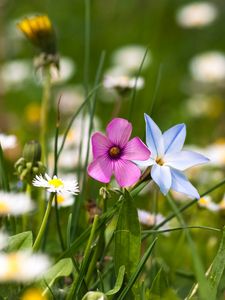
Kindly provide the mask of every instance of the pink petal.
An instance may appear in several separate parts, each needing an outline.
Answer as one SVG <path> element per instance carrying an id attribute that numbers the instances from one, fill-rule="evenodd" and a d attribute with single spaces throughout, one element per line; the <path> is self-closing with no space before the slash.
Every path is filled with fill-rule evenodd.
<path id="1" fill-rule="evenodd" d="M 95 179 L 101 182 L 106 183 L 110 182 L 113 170 L 113 164 L 111 160 L 106 157 L 108 156 L 101 156 L 96 159 L 90 164 L 89 165 L 87 170 L 89 175 L 90 176 Z"/>
<path id="2" fill-rule="evenodd" d="M 148 159 L 149 158 L 151 153 L 147 147 L 141 140 L 140 138 L 136 137 L 132 139 L 131 139 L 125 146 L 123 150 L 123 154 L 121 158 L 123 159 L 134 160 L 139 160 L 143 161 Z"/>
<path id="3" fill-rule="evenodd" d="M 98 157 L 106 154 L 112 145 L 112 144 L 108 138 L 102 134 L 98 132 L 92 135 L 92 147 L 93 155 L 94 159 L 98 158 Z"/>
<path id="4" fill-rule="evenodd" d="M 114 171 L 116 180 L 121 187 L 127 187 L 132 185 L 137 182 L 141 175 L 141 172 L 139 168 L 133 163 L 127 160 L 119 159 L 119 160 L 114 162 Z"/>
<path id="5" fill-rule="evenodd" d="M 132 130 L 132 125 L 127 120 L 120 118 L 114 118 L 108 125 L 106 129 L 109 140 L 116 145 L 121 146 L 119 147 L 124 147 L 128 141 L 130 137 Z"/>

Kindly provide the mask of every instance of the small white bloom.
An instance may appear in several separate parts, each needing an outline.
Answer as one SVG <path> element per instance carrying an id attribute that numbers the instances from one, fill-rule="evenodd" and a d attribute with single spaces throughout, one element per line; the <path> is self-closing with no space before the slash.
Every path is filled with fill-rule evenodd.
<path id="1" fill-rule="evenodd" d="M 196 56 L 191 60 L 190 65 L 190 71 L 194 79 L 201 82 L 210 83 L 220 82 L 224 80 L 225 80 L 225 56 L 223 53 L 216 51 L 213 51 L 204 53 L 201 54 Z"/>
<path id="2" fill-rule="evenodd" d="M 76 70 L 76 67 L 73 60 L 71 58 L 67 57 L 61 57 L 60 60 L 60 68 L 58 72 L 55 67 L 51 69 L 52 81 L 54 83 L 62 83 L 67 81 L 71 79 L 71 78 L 74 74 Z"/>
<path id="3" fill-rule="evenodd" d="M 145 210 L 138 209 L 138 214 L 139 222 L 144 225 L 151 227 L 159 224 L 165 220 L 165 218 L 162 214 L 158 213 L 159 214 L 153 214 Z M 166 230 L 170 228 L 167 223 L 161 227 L 160 228 L 159 230 Z"/>
<path id="4" fill-rule="evenodd" d="M 219 205 L 219 209 L 221 210 L 225 210 L 225 193 L 222 199 L 218 205 Z"/>
<path id="5" fill-rule="evenodd" d="M 0 234 L 0 250 L 6 247 L 8 243 L 8 235 L 4 232 L 1 231 Z"/>
<path id="6" fill-rule="evenodd" d="M 4 83 L 7 89 L 24 87 L 23 86 L 24 81 L 30 78 L 30 74 L 32 73 L 32 62 L 29 60 L 15 60 L 13 61 L 7 62 L 2 66 L 1 71 L 1 75 Z"/>
<path id="7" fill-rule="evenodd" d="M 224 106 L 224 102 L 222 98 L 215 96 L 210 96 L 202 94 L 198 94 L 194 95 L 190 98 L 186 100 L 186 107 L 185 113 L 188 113 L 190 116 L 198 118 L 199 117 L 206 116 L 212 118 L 218 118 L 223 112 Z"/>
<path id="8" fill-rule="evenodd" d="M 17 144 L 17 140 L 16 136 L 12 135 L 8 135 L 1 133 L 0 134 L 0 143 L 3 150 L 14 148 L 15 148 L 16 144 Z"/>
<path id="9" fill-rule="evenodd" d="M 59 194 L 70 193 L 75 195 L 79 193 L 79 189 L 78 184 L 76 180 L 70 181 L 66 181 L 57 177 L 58 176 L 53 176 L 53 178 L 52 178 L 47 174 L 45 174 L 44 177 L 41 175 L 36 175 L 36 178 L 32 181 L 33 185 L 37 187 L 41 187 L 46 188 L 48 192 L 59 193 Z"/>
<path id="10" fill-rule="evenodd" d="M 208 146 L 205 150 L 206 155 L 209 157 L 210 161 L 210 165 L 214 165 L 220 167 L 225 165 L 225 140 L 223 139 L 221 139 L 212 144 Z"/>
<path id="11" fill-rule="evenodd" d="M 214 203 L 211 198 L 210 196 L 203 196 L 205 197 L 201 197 L 198 201 L 198 205 L 201 207 L 207 208 L 208 210 L 213 211 L 218 211 L 220 209 L 218 204 Z"/>
<path id="12" fill-rule="evenodd" d="M 74 196 L 70 194 L 57 194 L 57 204 L 59 208 L 61 207 L 65 207 L 72 206 L 75 200 Z M 52 206 L 55 206 L 55 197 L 52 203 Z"/>
<path id="13" fill-rule="evenodd" d="M 108 89 L 114 89 L 119 91 L 122 90 L 130 90 L 134 88 L 139 89 L 143 88 L 144 84 L 144 79 L 141 77 L 137 78 L 132 78 L 128 76 L 106 76 L 103 82 L 104 87 Z"/>
<path id="14" fill-rule="evenodd" d="M 49 259 L 45 255 L 39 254 L 32 254 L 29 252 L 16 252 L 7 254 L 3 253 L 0 253 L 0 266 L 1 264 L 0 273 L 0 281 L 3 282 L 7 281 L 26 282 L 30 282 L 43 276 L 46 271 L 50 265 Z"/>
<path id="15" fill-rule="evenodd" d="M 0 192 L 0 215 L 20 215 L 29 212 L 34 209 L 34 205 L 30 198 L 24 193 L 12 193 Z"/>
<path id="16" fill-rule="evenodd" d="M 120 66 L 119 67 L 131 72 L 138 71 L 140 67 L 144 57 L 146 50 L 146 48 L 140 45 L 127 45 L 115 51 L 112 57 L 112 60 L 113 64 Z M 149 65 L 150 61 L 150 55 L 149 50 L 146 56 L 143 64 L 142 69 L 144 69 Z"/>
<path id="17" fill-rule="evenodd" d="M 184 6 L 179 9 L 176 15 L 176 17 L 177 23 L 183 27 L 189 28 L 198 27 L 202 27 L 208 25 L 213 22 L 216 18 L 218 14 L 218 11 L 215 5 L 211 3 L 207 2 L 197 2 L 195 3 L 191 3 Z"/>

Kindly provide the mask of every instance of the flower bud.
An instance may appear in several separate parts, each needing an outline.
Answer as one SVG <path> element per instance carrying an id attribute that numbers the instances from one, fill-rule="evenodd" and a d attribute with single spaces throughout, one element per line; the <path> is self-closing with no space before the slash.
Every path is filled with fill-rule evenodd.
<path id="1" fill-rule="evenodd" d="M 101 292 L 93 291 L 91 291 L 87 293 L 82 299 L 83 300 L 107 300 L 107 299 L 106 295 Z"/>
<path id="2" fill-rule="evenodd" d="M 40 143 L 34 140 L 30 140 L 32 141 L 27 142 L 24 147 L 23 152 L 23 157 L 26 161 L 27 162 L 31 162 L 33 166 L 36 162 L 40 161 L 41 157 L 41 148 Z"/>

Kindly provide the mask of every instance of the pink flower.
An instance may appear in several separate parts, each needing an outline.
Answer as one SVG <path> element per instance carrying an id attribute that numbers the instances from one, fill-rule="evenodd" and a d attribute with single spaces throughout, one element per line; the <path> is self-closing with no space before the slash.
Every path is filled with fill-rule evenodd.
<path id="1" fill-rule="evenodd" d="M 127 120 L 120 118 L 114 118 L 108 125 L 106 129 L 107 137 L 99 132 L 92 135 L 92 147 L 94 160 L 88 167 L 88 175 L 101 182 L 106 183 L 110 182 L 111 177 L 114 173 L 117 183 L 122 187 L 130 186 L 133 184 L 140 178 L 141 172 L 132 160 L 147 160 L 150 156 L 150 152 L 143 142 L 137 137 L 135 137 L 129 141 L 132 130 L 132 125 Z"/>

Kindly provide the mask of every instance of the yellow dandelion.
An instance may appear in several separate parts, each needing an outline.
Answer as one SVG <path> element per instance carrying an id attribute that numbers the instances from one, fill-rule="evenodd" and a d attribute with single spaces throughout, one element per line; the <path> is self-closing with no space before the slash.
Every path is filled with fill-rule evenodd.
<path id="1" fill-rule="evenodd" d="M 37 47 L 41 49 L 44 53 L 51 54 L 56 54 L 56 40 L 54 30 L 51 22 L 47 15 L 36 15 L 38 16 L 27 17 L 21 20 L 17 25 L 18 27 L 31 42 Z"/>

